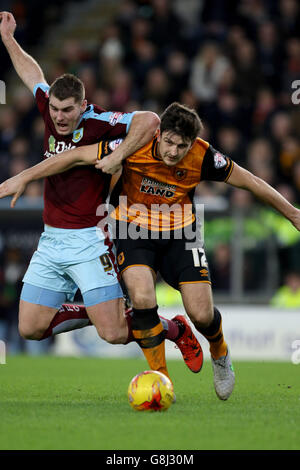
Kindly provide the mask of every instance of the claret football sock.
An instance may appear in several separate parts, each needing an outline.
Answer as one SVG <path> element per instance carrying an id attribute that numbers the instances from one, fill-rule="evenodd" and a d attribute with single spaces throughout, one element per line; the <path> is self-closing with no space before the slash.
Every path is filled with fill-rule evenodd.
<path id="1" fill-rule="evenodd" d="M 161 321 L 157 313 L 157 306 L 149 309 L 137 309 L 133 308 L 132 325 L 132 332 L 135 339 L 141 348 L 148 363 L 151 369 L 161 372 L 170 378 L 167 370 L 165 354 L 165 332 Z"/>
<path id="2" fill-rule="evenodd" d="M 128 344 L 134 341 L 135 341 L 135 339 L 132 332 L 132 321 L 133 309 L 131 308 L 127 308 L 129 309 L 125 310 L 124 314 L 127 324 L 128 330 L 128 334 L 127 339 L 124 344 Z"/>
<path id="3" fill-rule="evenodd" d="M 181 328 L 181 325 L 174 321 L 165 318 L 160 315 L 159 317 L 165 331 L 165 339 L 168 339 L 175 342 L 182 334 L 185 328 Z"/>
<path id="4" fill-rule="evenodd" d="M 209 342 L 210 348 L 210 352 L 213 359 L 218 359 L 223 356 L 226 356 L 227 352 L 227 344 L 224 339 L 222 328 L 222 318 L 220 313 L 218 309 L 214 307 L 214 316 L 213 320 L 210 325 L 206 328 L 196 328 Z"/>
<path id="5" fill-rule="evenodd" d="M 86 326 L 92 325 L 87 314 L 85 307 L 80 305 L 75 305 L 63 304 L 52 320 L 48 328 L 41 339 L 47 338 L 51 336 L 77 329 L 82 328 Z"/>

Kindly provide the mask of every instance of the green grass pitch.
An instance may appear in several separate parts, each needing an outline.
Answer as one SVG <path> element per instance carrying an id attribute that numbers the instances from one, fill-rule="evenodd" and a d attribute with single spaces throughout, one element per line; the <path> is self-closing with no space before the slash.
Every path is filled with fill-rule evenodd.
<path id="1" fill-rule="evenodd" d="M 224 403 L 216 397 L 213 387 L 211 363 L 206 360 L 199 375 L 191 373 L 181 361 L 168 360 L 168 367 L 174 383 L 177 401 L 166 413 L 133 411 L 127 401 L 127 387 L 132 377 L 148 367 L 143 359 L 63 358 L 56 357 L 10 356 L 5 364 L 0 365 L 0 450 L 7 450 L 162 450 L 300 450 L 300 367 L 291 363 L 253 362 L 234 362 L 236 377 L 236 387 L 230 399 Z"/>

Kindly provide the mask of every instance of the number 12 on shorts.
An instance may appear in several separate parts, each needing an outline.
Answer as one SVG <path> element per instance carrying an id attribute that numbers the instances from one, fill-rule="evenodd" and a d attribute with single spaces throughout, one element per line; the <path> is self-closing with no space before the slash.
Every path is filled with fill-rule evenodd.
<path id="1" fill-rule="evenodd" d="M 208 268 L 208 265 L 206 257 L 203 249 L 201 248 L 191 248 L 192 252 L 194 264 L 194 267 L 197 267 Z"/>

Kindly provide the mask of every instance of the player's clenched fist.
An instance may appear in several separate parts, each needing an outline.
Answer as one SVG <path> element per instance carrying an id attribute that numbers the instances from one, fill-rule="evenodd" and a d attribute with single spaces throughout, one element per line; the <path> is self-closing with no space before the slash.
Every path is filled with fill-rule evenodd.
<path id="1" fill-rule="evenodd" d="M 5 12 L 0 12 L 0 31 L 3 42 L 4 41 L 14 35 L 14 34 L 16 27 L 16 22 L 14 16 L 9 12 L 3 11 Z"/>
<path id="2" fill-rule="evenodd" d="M 112 175 L 118 172 L 122 167 L 122 161 L 121 164 L 119 159 L 114 159 L 111 157 L 102 160 L 96 163 L 95 167 L 100 170 L 104 173 L 110 174 Z"/>

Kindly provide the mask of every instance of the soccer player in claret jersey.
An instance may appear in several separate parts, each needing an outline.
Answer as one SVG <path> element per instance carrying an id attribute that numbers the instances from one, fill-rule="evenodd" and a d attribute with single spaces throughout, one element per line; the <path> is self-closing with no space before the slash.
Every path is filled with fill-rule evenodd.
<path id="1" fill-rule="evenodd" d="M 102 215 L 97 215 L 97 209 L 107 198 L 111 175 L 101 172 L 92 166 L 80 165 L 65 172 L 45 179 L 43 217 L 45 228 L 23 280 L 24 284 L 21 294 L 19 314 L 19 331 L 24 338 L 40 340 L 55 334 L 94 324 L 100 336 L 108 342 L 126 344 L 134 339 L 131 332 L 131 315 L 124 315 L 123 293 L 120 287 L 113 245 L 106 230 L 96 229 Z M 0 16 L 0 34 L 16 71 L 25 84 L 34 94 L 38 108 L 45 122 L 44 159 L 50 162 L 54 155 L 62 156 L 67 149 L 80 149 L 89 144 L 97 153 L 99 140 L 123 138 L 122 142 L 111 156 L 117 168 L 121 161 L 147 143 L 153 136 L 159 123 L 159 117 L 151 112 L 124 113 L 120 112 L 108 112 L 96 105 L 87 103 L 83 84 L 75 75 L 67 74 L 59 77 L 49 86 L 40 67 L 35 60 L 24 51 L 14 38 L 16 24 L 12 13 L 2 12 Z M 196 356 L 191 368 L 198 372 L 202 365 L 202 351 L 187 322 L 164 320 L 166 337 L 177 342 L 180 336 L 180 348 L 189 367 L 191 357 Z M 82 294 L 84 306 L 65 304 L 73 299 L 78 287 Z M 183 334 L 187 337 L 182 346 Z"/>
<path id="2" fill-rule="evenodd" d="M 142 148 L 124 160 L 122 176 L 120 180 L 120 203 L 112 213 L 110 219 L 117 222 L 117 251 L 119 268 L 133 304 L 132 330 L 152 369 L 168 374 L 165 360 L 163 326 L 157 311 L 155 283 L 157 271 L 172 286 L 180 290 L 185 310 L 196 328 L 209 342 L 216 395 L 223 400 L 228 400 L 234 388 L 235 379 L 228 346 L 223 335 L 221 312 L 214 306 L 208 267 L 202 242 L 194 228 L 196 220 L 192 202 L 194 188 L 204 180 L 222 181 L 231 185 L 251 191 L 255 196 L 278 211 L 300 231 L 300 212 L 266 182 L 235 163 L 228 157 L 215 150 L 210 144 L 199 137 L 202 125 L 196 112 L 178 103 L 172 103 L 161 116 L 160 131 Z M 20 196 L 28 182 L 63 170 L 73 165 L 92 164 L 97 160 L 96 167 L 109 174 L 114 173 L 118 167 L 118 163 L 110 152 L 113 146 L 101 143 L 96 156 L 90 146 L 65 152 L 61 157 L 52 157 L 52 162 L 45 161 L 0 184 L 0 197 L 12 195 L 14 201 Z M 176 211 L 161 211 L 161 205 L 169 208 L 176 206 Z M 144 235 L 136 238 L 137 231 Z"/>

